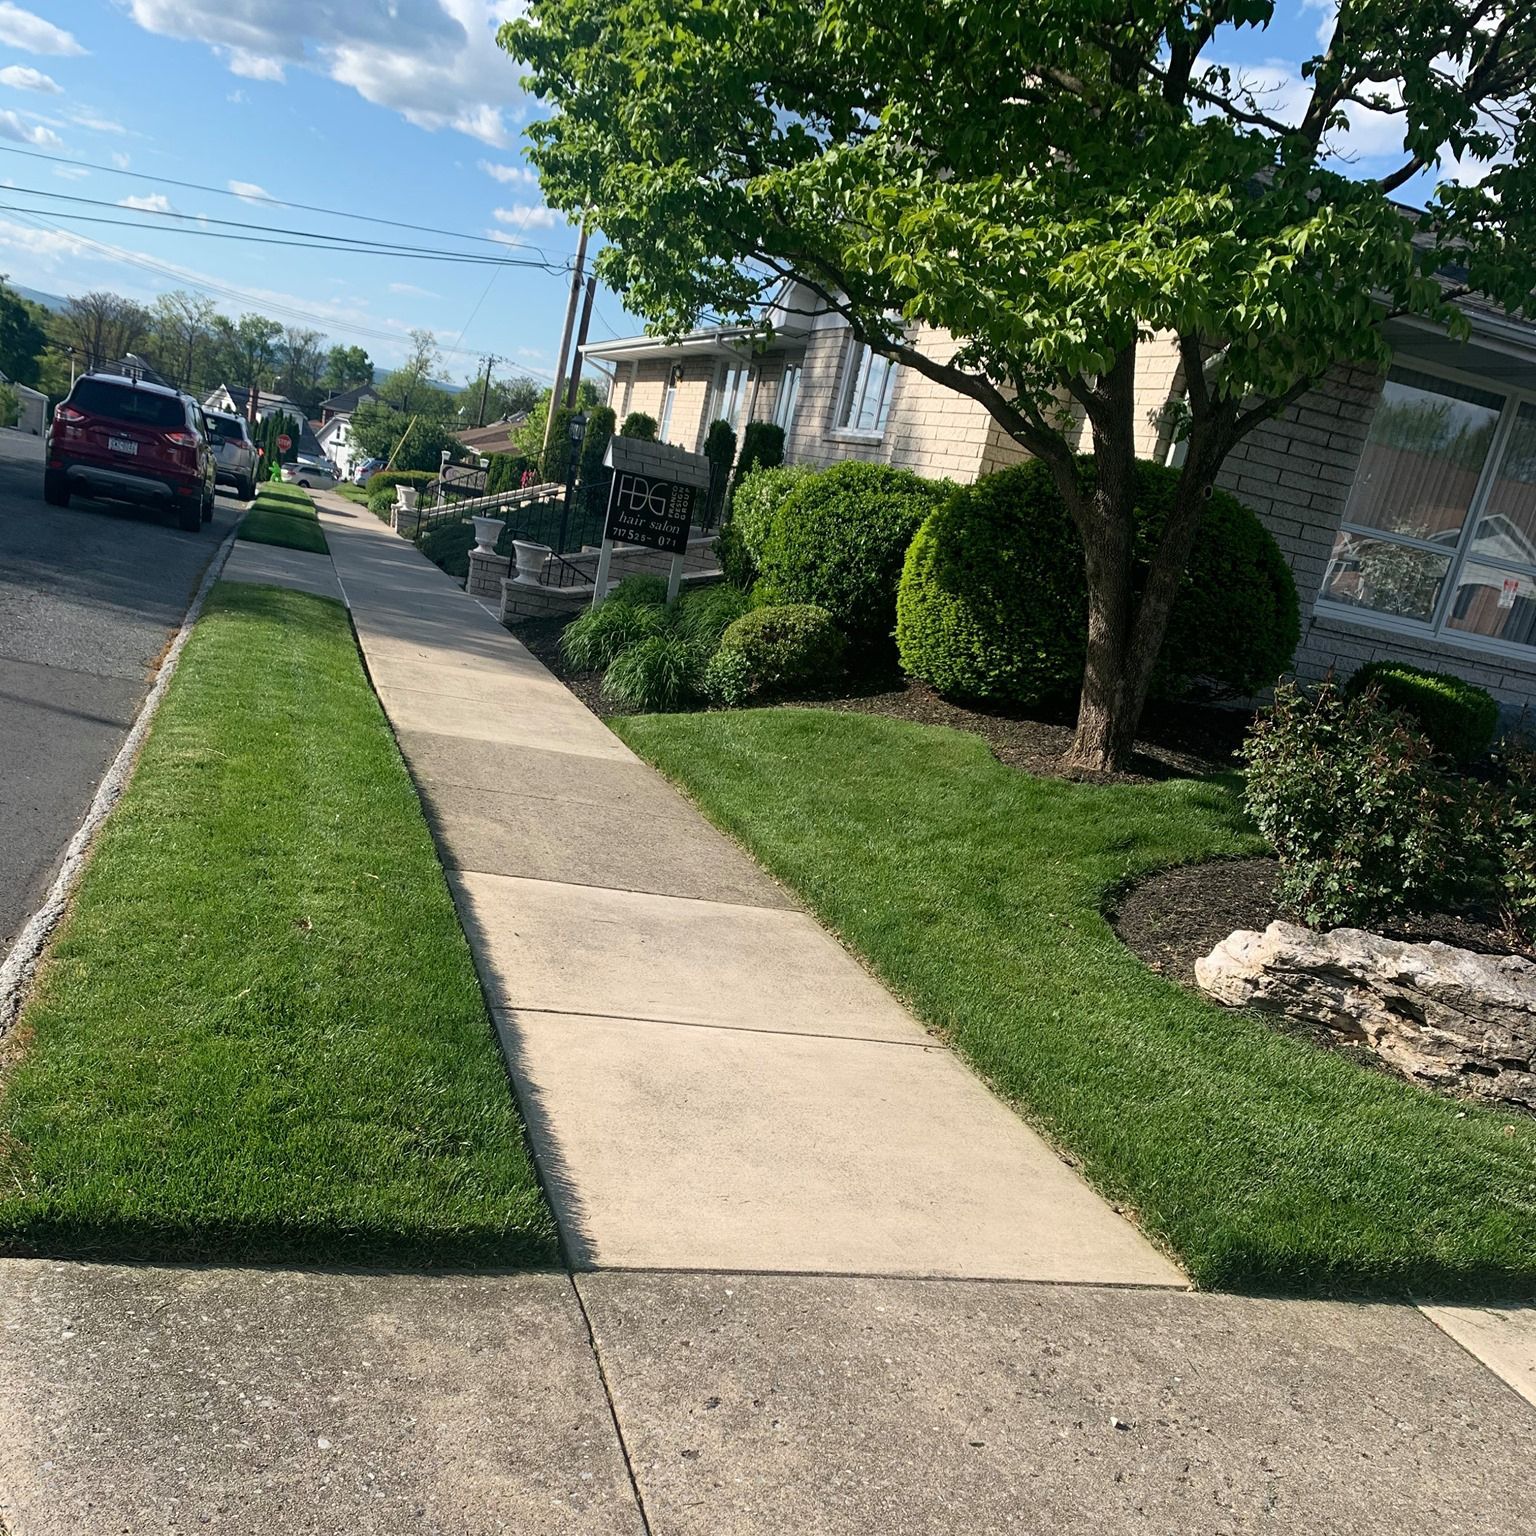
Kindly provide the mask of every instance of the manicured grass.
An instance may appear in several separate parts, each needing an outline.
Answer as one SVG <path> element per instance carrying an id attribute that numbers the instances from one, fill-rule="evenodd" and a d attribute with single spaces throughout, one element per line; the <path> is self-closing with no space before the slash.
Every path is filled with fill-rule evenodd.
<path id="1" fill-rule="evenodd" d="M 268 481 L 258 488 L 256 500 L 239 525 L 236 537 L 252 542 L 291 548 L 314 553 L 328 553 L 328 546 L 310 495 L 300 488 Z"/>
<path id="2" fill-rule="evenodd" d="M 335 487 L 335 493 L 345 499 L 358 505 L 367 506 L 367 490 L 365 486 L 361 486 L 348 482 L 343 482 Z"/>
<path id="3" fill-rule="evenodd" d="M 710 817 L 740 838 L 1007 1098 L 1078 1160 L 1089 1177 L 1175 1252 L 1202 1286 L 1292 1291 L 1528 1295 L 1536 1288 L 1536 1122 L 1441 1099 L 1217 1006 L 1147 970 L 1117 939 L 1101 912 L 1117 886 L 1163 865 L 1255 850 L 1231 780 L 1103 788 L 1036 779 L 999 764 L 975 736 L 863 715 L 787 709 L 621 719 L 611 722 L 628 743 L 693 793 Z"/>
<path id="4" fill-rule="evenodd" d="M 129 790 L 107 825 L 19 1031 L 19 1048 L 0 1099 L 0 1248 L 9 1251 L 184 1259 L 540 1264 L 556 1260 L 552 1221 L 537 1185 L 467 946 L 411 782 L 361 666 L 344 608 L 326 600 L 266 587 L 218 585 L 158 715 Z"/>

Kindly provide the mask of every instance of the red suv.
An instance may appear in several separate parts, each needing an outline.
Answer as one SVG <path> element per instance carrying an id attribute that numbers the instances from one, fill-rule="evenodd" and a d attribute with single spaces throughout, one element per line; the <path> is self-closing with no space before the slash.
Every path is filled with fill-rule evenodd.
<path id="1" fill-rule="evenodd" d="M 203 411 L 193 398 L 166 387 L 109 374 L 86 374 L 77 379 L 68 398 L 57 407 L 48 437 L 43 499 L 52 506 L 67 506 L 72 493 L 141 502 L 174 509 L 184 530 L 195 531 L 213 515 L 217 465 Z"/>

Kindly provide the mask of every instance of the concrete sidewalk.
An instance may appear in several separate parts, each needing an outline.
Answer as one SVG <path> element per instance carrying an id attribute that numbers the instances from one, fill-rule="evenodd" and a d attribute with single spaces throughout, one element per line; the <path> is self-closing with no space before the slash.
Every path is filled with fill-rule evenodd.
<path id="1" fill-rule="evenodd" d="M 700 1268 L 1180 1285 L 1181 1273 L 967 1071 L 778 887 L 621 742 L 472 599 L 371 515 L 327 501 L 321 517 L 368 667 L 426 804 L 488 993 L 568 1254 L 576 1267 Z"/>
<path id="2" fill-rule="evenodd" d="M 631 754 L 479 607 L 367 514 L 322 495 L 327 535 L 370 669 L 428 804 L 577 1271 L 573 1274 L 430 1276 L 0 1260 L 0 1527 L 17 1536 L 219 1531 L 229 1536 L 484 1536 L 491 1531 L 583 1536 L 1119 1536 L 1129 1532 L 1536 1536 L 1529 1449 L 1535 1440 L 1536 1312 L 1288 1302 L 1189 1293 L 1173 1269 L 947 1055 L 769 879 Z M 244 562 L 231 577 L 325 589 L 317 560 Z M 1039 1270 L 1057 1279 L 975 1278 Z"/>

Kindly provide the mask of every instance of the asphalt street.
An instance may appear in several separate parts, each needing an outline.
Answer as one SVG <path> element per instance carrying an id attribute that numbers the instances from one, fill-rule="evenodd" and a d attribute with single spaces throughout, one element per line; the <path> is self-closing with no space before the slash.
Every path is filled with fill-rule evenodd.
<path id="1" fill-rule="evenodd" d="M 168 514 L 76 498 L 67 510 L 47 507 L 41 499 L 41 441 L 0 430 L 0 959 L 40 902 L 66 847 L 149 688 L 155 666 L 179 624 L 212 555 L 244 508 L 221 492 L 213 522 L 194 535 L 174 527 Z"/>

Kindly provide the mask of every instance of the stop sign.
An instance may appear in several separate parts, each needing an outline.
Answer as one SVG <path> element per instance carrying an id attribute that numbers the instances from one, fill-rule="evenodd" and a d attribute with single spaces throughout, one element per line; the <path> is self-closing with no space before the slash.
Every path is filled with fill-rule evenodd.
<path id="1" fill-rule="evenodd" d="M 286 452 L 291 448 L 292 444 L 290 436 L 286 434 L 280 434 L 277 439 L 277 445 L 280 452 Z"/>

